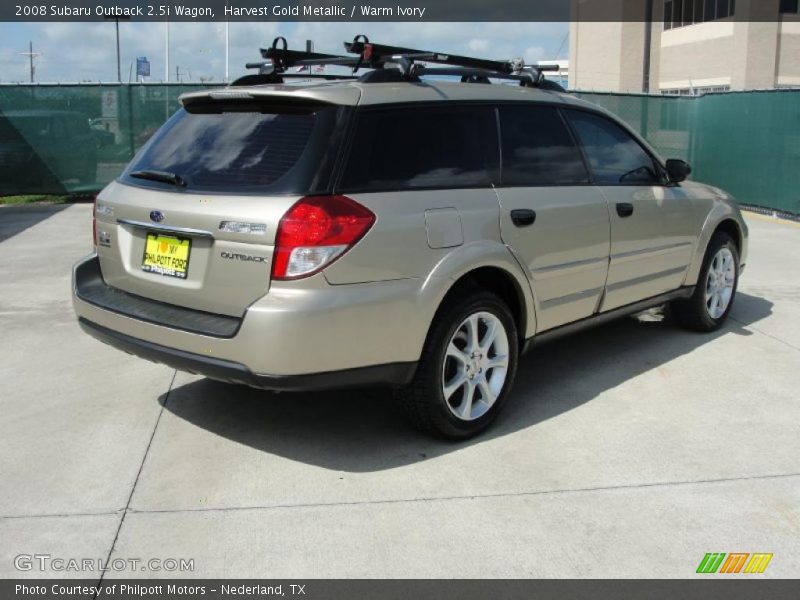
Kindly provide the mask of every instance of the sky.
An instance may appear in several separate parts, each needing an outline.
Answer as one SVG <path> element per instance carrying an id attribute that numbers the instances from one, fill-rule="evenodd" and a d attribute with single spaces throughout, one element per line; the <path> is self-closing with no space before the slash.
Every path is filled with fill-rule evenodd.
<path id="1" fill-rule="evenodd" d="M 343 53 L 342 42 L 361 32 L 375 42 L 494 59 L 524 58 L 526 62 L 568 58 L 568 23 L 426 23 L 236 22 L 229 25 L 229 71 L 231 79 L 246 73 L 244 63 L 260 60 L 259 48 L 270 45 L 276 35 L 286 36 L 291 49 L 304 49 L 306 39 L 314 39 L 316 52 Z M 114 22 L 93 23 L 0 23 L 0 82 L 29 82 L 29 58 L 20 53 L 28 51 L 29 40 L 34 42 L 34 52 L 42 53 L 35 60 L 37 82 L 117 81 L 115 31 Z M 223 81 L 225 66 L 224 23 L 187 23 L 169 23 L 170 43 L 170 81 L 176 81 L 176 67 L 180 68 L 182 81 Z M 120 22 L 121 79 L 127 83 L 131 69 L 135 80 L 135 58 L 145 55 L 151 63 L 151 76 L 148 81 L 165 81 L 166 24 L 151 22 Z"/>

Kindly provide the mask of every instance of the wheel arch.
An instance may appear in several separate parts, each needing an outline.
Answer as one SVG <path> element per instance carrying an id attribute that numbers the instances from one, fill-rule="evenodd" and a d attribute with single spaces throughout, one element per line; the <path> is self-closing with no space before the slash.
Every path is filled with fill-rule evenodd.
<path id="1" fill-rule="evenodd" d="M 737 251 L 741 256 L 743 240 L 743 234 L 739 225 L 733 218 L 725 218 L 719 222 L 713 231 L 712 236 L 718 232 L 722 232 L 728 234 L 733 240 L 736 247 Z"/>
<path id="2" fill-rule="evenodd" d="M 746 258 L 746 232 L 730 206 L 720 203 L 708 215 L 704 223 L 697 242 L 695 253 L 686 275 L 685 285 L 695 285 L 697 281 L 708 246 L 714 234 L 721 231 L 730 235 L 733 240 L 742 261 Z"/>
<path id="3" fill-rule="evenodd" d="M 485 240 L 465 245 L 453 251 L 440 261 L 432 271 L 423 286 L 423 294 L 435 297 L 435 310 L 431 317 L 431 323 L 443 306 L 454 294 L 463 293 L 465 288 L 484 290 L 497 294 L 509 307 L 517 328 L 517 335 L 521 344 L 533 335 L 537 325 L 534 294 L 531 285 L 520 264 L 509 248 L 500 243 Z"/>

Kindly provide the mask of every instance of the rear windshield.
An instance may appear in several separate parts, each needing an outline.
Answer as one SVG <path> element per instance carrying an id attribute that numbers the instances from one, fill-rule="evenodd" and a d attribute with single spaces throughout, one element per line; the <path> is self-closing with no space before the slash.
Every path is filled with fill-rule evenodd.
<path id="1" fill-rule="evenodd" d="M 215 108 L 213 113 L 206 109 L 180 110 L 159 130 L 134 159 L 121 178 L 127 183 L 170 189 L 171 184 L 130 176 L 137 171 L 160 171 L 175 174 L 184 181 L 188 192 L 262 193 L 304 193 L 324 190 L 329 183 L 330 162 L 328 158 L 335 136 L 336 125 L 345 109 L 332 107 L 283 110 L 240 107 L 228 110 Z"/>

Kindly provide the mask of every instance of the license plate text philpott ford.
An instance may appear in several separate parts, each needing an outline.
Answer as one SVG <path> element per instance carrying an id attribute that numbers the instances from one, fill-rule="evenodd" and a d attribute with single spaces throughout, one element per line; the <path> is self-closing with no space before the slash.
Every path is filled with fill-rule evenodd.
<path id="1" fill-rule="evenodd" d="M 142 265 L 144 271 L 185 279 L 187 278 L 191 240 L 183 238 L 147 233 L 145 248 Z"/>

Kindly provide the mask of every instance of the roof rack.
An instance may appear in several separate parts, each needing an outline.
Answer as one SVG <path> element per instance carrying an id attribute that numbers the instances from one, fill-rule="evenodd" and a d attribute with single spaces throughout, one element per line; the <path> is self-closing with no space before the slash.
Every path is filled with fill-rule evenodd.
<path id="1" fill-rule="evenodd" d="M 246 76 L 234 81 L 232 85 L 255 85 L 261 83 L 282 83 L 285 77 L 317 78 L 330 80 L 341 79 L 354 79 L 361 68 L 373 69 L 358 79 L 363 82 L 407 81 L 419 82 L 421 76 L 460 76 L 463 83 L 490 83 L 492 78 L 516 81 L 522 86 L 565 92 L 559 84 L 545 79 L 544 72 L 559 70 L 558 65 L 525 66 L 523 59 L 491 60 L 409 48 L 371 43 L 366 35 L 357 35 L 352 42 L 344 42 L 344 48 L 352 57 L 303 51 L 289 50 L 285 37 L 276 37 L 271 47 L 261 50 L 263 62 L 246 64 L 247 68 L 259 68 L 259 74 Z M 288 73 L 287 68 L 332 65 L 352 68 L 352 75 L 336 75 L 305 73 Z M 428 63 L 444 66 L 431 68 Z"/>
<path id="2" fill-rule="evenodd" d="M 283 83 L 286 78 L 318 79 L 327 80 L 353 80 L 358 78 L 354 75 L 343 75 L 311 72 L 311 66 L 330 64 L 352 67 L 358 61 L 353 57 L 342 57 L 334 55 L 288 49 L 288 43 L 284 37 L 280 36 L 274 39 L 271 47 L 260 49 L 263 61 L 246 63 L 245 68 L 250 69 L 258 69 L 258 74 L 242 76 L 231 83 L 232 86 L 244 86 Z M 305 73 L 301 71 L 287 72 L 292 67 L 308 67 L 309 71 Z"/>

